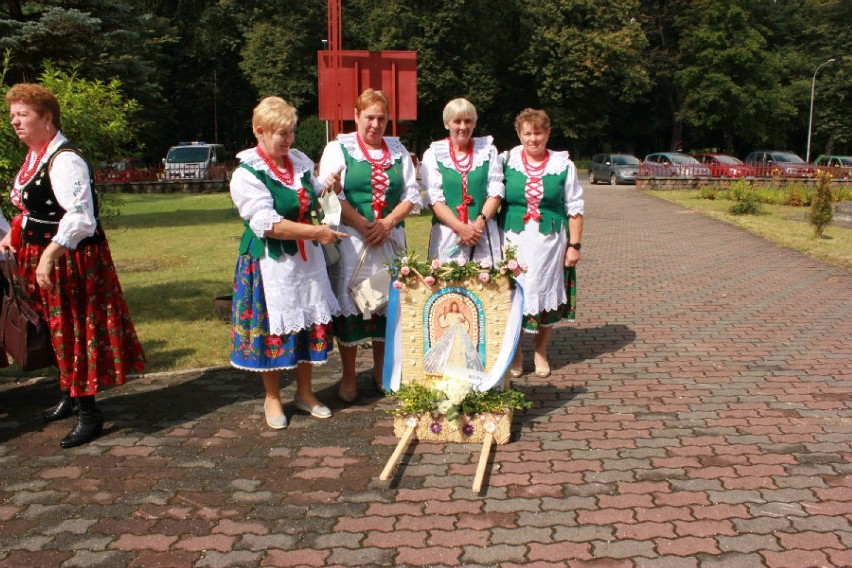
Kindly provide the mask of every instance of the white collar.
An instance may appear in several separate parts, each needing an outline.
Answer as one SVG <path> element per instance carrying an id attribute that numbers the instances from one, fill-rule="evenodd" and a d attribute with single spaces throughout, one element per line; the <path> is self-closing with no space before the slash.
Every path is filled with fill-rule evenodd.
<path id="1" fill-rule="evenodd" d="M 490 158 L 493 139 L 490 135 L 483 137 L 476 137 L 472 139 L 473 145 L 473 164 L 471 169 L 475 169 L 481 166 Z M 450 152 L 450 145 L 446 139 L 441 140 L 433 141 L 430 146 L 434 153 L 436 160 L 448 169 L 456 169 Z"/>
<path id="2" fill-rule="evenodd" d="M 569 154 L 567 151 L 554 151 L 548 149 L 549 159 L 543 175 L 553 175 L 563 173 L 570 163 Z M 520 145 L 511 149 L 508 154 L 507 167 L 513 169 L 522 173 L 526 173 L 522 162 L 521 153 L 524 147 Z"/>
<path id="3" fill-rule="evenodd" d="M 338 135 L 337 140 L 352 158 L 358 161 L 367 161 L 367 159 L 363 154 L 357 142 L 356 133 L 346 133 Z M 383 139 L 388 147 L 392 160 L 396 161 L 409 154 L 405 147 L 401 142 L 398 137 L 389 137 L 385 136 Z"/>
<path id="4" fill-rule="evenodd" d="M 300 179 L 306 171 L 313 172 L 314 166 L 314 162 L 302 152 L 291 147 L 288 153 L 293 169 L 293 184 L 289 185 L 285 184 L 280 180 L 282 184 L 293 189 L 298 189 L 301 185 Z M 257 171 L 271 172 L 269 167 L 257 152 L 257 148 L 253 147 L 242 151 L 236 155 L 238 159 L 253 169 Z"/>

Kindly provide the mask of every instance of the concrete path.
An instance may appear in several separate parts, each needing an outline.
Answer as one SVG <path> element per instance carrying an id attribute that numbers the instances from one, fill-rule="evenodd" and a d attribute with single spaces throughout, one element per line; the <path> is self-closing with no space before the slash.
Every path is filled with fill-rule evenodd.
<path id="1" fill-rule="evenodd" d="M 391 482 L 377 480 L 396 442 L 386 410 L 392 406 L 371 390 L 366 357 L 359 357 L 363 398 L 347 408 L 336 397 L 337 362 L 319 371 L 320 396 L 336 410 L 334 418 L 322 422 L 288 407 L 292 427 L 275 433 L 262 425 L 261 381 L 244 373 L 221 369 L 139 379 L 100 396 L 108 420 L 105 436 L 84 447 L 62 451 L 57 444 L 72 422 L 43 426 L 37 414 L 57 399 L 55 384 L 0 381 L 0 507 L 0 567 L 367 566 L 780 567 L 852 567 L 852 342 L 852 279 L 849 272 L 820 263 L 740 230 L 624 187 L 589 187 L 577 323 L 555 329 L 551 352 L 552 376 L 542 380 L 532 373 L 531 342 L 524 340 L 528 374 L 515 382 L 536 404 L 514 418 L 514 442 L 496 447 L 482 493 L 471 492 L 479 446 L 415 443 Z M 291 398 L 295 388 L 288 379 L 284 393 Z"/>

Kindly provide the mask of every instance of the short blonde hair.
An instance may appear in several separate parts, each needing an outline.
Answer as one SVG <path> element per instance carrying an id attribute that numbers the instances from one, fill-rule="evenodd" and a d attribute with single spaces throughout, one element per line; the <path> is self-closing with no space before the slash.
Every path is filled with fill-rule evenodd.
<path id="1" fill-rule="evenodd" d="M 41 117 L 50 112 L 52 118 L 52 124 L 57 130 L 61 130 L 61 116 L 59 103 L 55 95 L 47 89 L 39 85 L 31 83 L 20 83 L 10 88 L 5 95 L 6 104 L 10 107 L 12 103 L 20 102 L 29 106 Z"/>
<path id="2" fill-rule="evenodd" d="M 546 131 L 550 129 L 551 125 L 549 117 L 545 111 L 531 108 L 525 108 L 516 118 L 514 124 L 516 131 L 519 135 L 525 123 L 528 123 L 534 127 L 536 127 Z"/>
<path id="3" fill-rule="evenodd" d="M 355 109 L 357 115 L 360 115 L 362 110 L 377 103 L 382 104 L 385 109 L 385 113 L 389 115 L 390 109 L 388 97 L 380 90 L 376 90 L 372 88 L 368 88 L 360 94 L 356 102 Z"/>
<path id="4" fill-rule="evenodd" d="M 443 122 L 446 124 L 457 118 L 472 118 L 474 123 L 476 122 L 478 117 L 475 106 L 466 99 L 462 98 L 456 98 L 447 103 L 443 110 Z"/>
<path id="5" fill-rule="evenodd" d="M 266 130 L 278 130 L 282 128 L 294 127 L 297 121 L 297 116 L 296 109 L 280 97 L 272 96 L 263 98 L 258 105 L 254 108 L 252 118 L 252 129 L 257 137 L 257 128 L 261 127 Z"/>

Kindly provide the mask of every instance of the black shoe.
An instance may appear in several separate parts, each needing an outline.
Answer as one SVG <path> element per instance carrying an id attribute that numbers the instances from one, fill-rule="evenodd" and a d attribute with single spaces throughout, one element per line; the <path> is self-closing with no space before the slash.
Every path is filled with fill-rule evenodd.
<path id="1" fill-rule="evenodd" d="M 77 405 L 74 398 L 70 397 L 69 393 L 63 392 L 60 401 L 53 407 L 42 412 L 42 416 L 45 422 L 51 422 L 60 420 L 71 417 L 77 411 Z"/>
<path id="2" fill-rule="evenodd" d="M 79 414 L 77 424 L 60 442 L 61 448 L 69 448 L 78 446 L 89 442 L 97 438 L 102 432 L 104 419 L 101 412 L 95 405 L 94 395 L 79 397 Z"/>

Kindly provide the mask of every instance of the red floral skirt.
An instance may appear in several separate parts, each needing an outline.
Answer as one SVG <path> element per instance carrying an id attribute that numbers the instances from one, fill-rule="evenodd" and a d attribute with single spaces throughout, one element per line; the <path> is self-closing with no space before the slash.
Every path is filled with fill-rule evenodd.
<path id="1" fill-rule="evenodd" d="M 56 355 L 60 387 L 74 397 L 96 394 L 101 387 L 124 384 L 129 373 L 144 371 L 146 361 L 125 301 L 107 241 L 81 246 L 74 250 L 69 250 L 56 264 L 53 271 L 54 288 L 50 291 L 42 290 L 36 282 L 35 274 L 44 246 L 23 243 L 18 250 L 17 263 L 34 308 L 47 320 L 51 333 L 51 339 Z"/>

